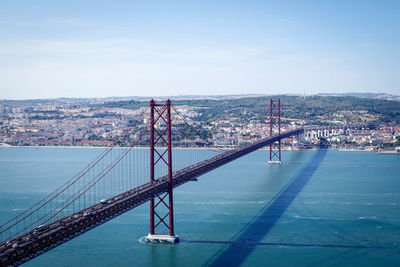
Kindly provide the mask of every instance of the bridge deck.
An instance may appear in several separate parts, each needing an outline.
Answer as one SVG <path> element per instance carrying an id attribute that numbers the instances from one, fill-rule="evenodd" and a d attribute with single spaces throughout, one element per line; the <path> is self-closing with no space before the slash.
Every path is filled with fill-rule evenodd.
<path id="1" fill-rule="evenodd" d="M 114 218 L 148 201 L 157 195 L 167 192 L 168 186 L 168 177 L 164 176 L 151 183 L 150 182 L 135 188 L 78 212 L 31 231 L 23 235 L 4 243 L 0 244 L 0 265 L 5 266 L 15 264 L 20 264 L 45 252 Z M 193 180 L 195 178 L 245 155 L 279 140 L 279 136 L 272 136 L 253 143 L 241 146 L 177 171 L 173 175 L 173 188 Z M 280 139 L 303 133 L 304 129 L 302 128 L 282 133 Z"/>

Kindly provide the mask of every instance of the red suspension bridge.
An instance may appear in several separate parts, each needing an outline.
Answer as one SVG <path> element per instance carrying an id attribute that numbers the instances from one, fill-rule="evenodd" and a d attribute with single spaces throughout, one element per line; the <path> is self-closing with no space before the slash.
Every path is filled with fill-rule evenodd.
<path id="1" fill-rule="evenodd" d="M 142 204 L 150 200 L 150 231 L 147 241 L 164 241 L 175 242 L 179 240 L 174 231 L 173 196 L 173 188 L 194 180 L 199 176 L 263 147 L 270 146 L 270 163 L 281 163 L 280 147 L 282 139 L 302 134 L 305 130 L 302 128 L 281 132 L 280 125 L 280 101 L 270 100 L 269 134 L 253 142 L 227 150 L 208 148 L 208 153 L 202 153 L 197 149 L 172 149 L 175 142 L 182 141 L 206 147 L 210 140 L 203 137 L 197 128 L 193 126 L 169 100 L 162 104 L 156 103 L 152 100 L 148 108 L 144 109 L 123 133 L 117 139 L 82 170 L 54 191 L 21 213 L 0 225 L 0 265 L 4 266 L 21 264 Z M 130 147 L 119 146 L 121 140 L 129 140 Z M 149 121 L 150 127 L 145 127 L 141 121 Z M 149 149 L 139 146 L 147 142 Z"/>

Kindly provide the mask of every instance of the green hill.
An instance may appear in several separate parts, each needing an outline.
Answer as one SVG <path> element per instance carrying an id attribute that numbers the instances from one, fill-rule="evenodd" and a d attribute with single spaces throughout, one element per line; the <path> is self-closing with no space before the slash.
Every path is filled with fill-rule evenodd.
<path id="1" fill-rule="evenodd" d="M 282 117 L 290 119 L 300 119 L 305 120 L 309 123 L 321 124 L 325 124 L 331 121 L 339 121 L 367 125 L 372 128 L 380 124 L 400 124 L 400 101 L 360 98 L 348 96 L 343 97 L 331 96 L 311 96 L 307 97 L 282 95 L 280 96 L 274 96 L 274 99 L 281 98 Z M 221 119 L 237 118 L 239 121 L 264 120 L 269 111 L 268 110 L 270 97 L 246 97 L 241 98 L 218 100 L 173 100 L 173 104 L 177 106 L 181 105 L 185 105 L 196 108 L 196 111 L 202 114 L 195 120 L 204 121 L 211 121 Z M 148 102 L 128 101 L 119 101 L 105 104 L 105 106 L 111 107 L 136 108 L 148 105 Z"/>

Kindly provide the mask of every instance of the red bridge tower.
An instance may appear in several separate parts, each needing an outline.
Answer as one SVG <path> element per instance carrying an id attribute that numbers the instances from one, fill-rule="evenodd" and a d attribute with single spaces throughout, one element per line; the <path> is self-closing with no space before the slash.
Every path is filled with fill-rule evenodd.
<path id="1" fill-rule="evenodd" d="M 168 183 L 168 190 L 163 196 L 157 195 L 154 199 L 150 200 L 150 233 L 145 239 L 150 242 L 169 242 L 174 243 L 179 242 L 179 237 L 174 234 L 173 203 L 172 169 L 172 150 L 171 127 L 171 101 L 168 99 L 165 104 L 156 104 L 153 99 L 150 102 L 150 182 L 155 181 L 155 167 L 157 164 L 166 165 L 167 169 Z M 159 234 L 154 231 L 158 228 L 156 227 L 164 225 L 169 233 L 170 234 Z M 156 124 L 163 125 L 156 129 Z"/>
<path id="2" fill-rule="evenodd" d="M 280 99 L 275 100 L 271 99 L 270 100 L 270 121 L 269 136 L 272 136 L 276 134 L 279 136 L 279 140 L 270 145 L 270 154 L 268 163 L 271 164 L 281 164 L 281 141 L 280 137 L 281 133 L 280 112 L 281 111 L 280 106 Z"/>

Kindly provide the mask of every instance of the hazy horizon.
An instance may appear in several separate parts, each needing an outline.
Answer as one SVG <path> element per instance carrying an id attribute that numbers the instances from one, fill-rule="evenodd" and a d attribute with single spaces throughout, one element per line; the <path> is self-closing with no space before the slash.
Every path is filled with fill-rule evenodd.
<path id="1" fill-rule="evenodd" d="M 328 92 L 329 93 L 303 94 L 298 94 L 292 93 L 284 94 L 286 93 L 272 94 L 219 94 L 210 94 L 206 95 L 202 94 L 163 95 L 142 95 L 144 96 L 136 95 L 118 96 L 96 97 L 63 97 L 65 96 L 46 98 L 24 98 L 20 99 L 0 98 L 0 101 L 14 101 L 37 100 L 41 100 L 64 99 L 119 99 L 136 98 L 140 99 L 163 98 L 186 98 L 190 99 L 190 97 L 197 98 L 202 98 L 200 97 L 209 98 L 218 98 L 229 97 L 229 96 L 237 98 L 244 97 L 252 97 L 275 96 L 281 95 L 290 96 L 305 96 L 307 97 L 312 96 L 325 95 L 329 96 L 342 95 L 363 95 L 367 94 L 378 95 L 388 95 L 396 97 L 400 97 L 400 95 L 395 94 L 391 94 L 380 92 L 376 93 L 368 92 L 346 92 L 342 93 Z"/>

